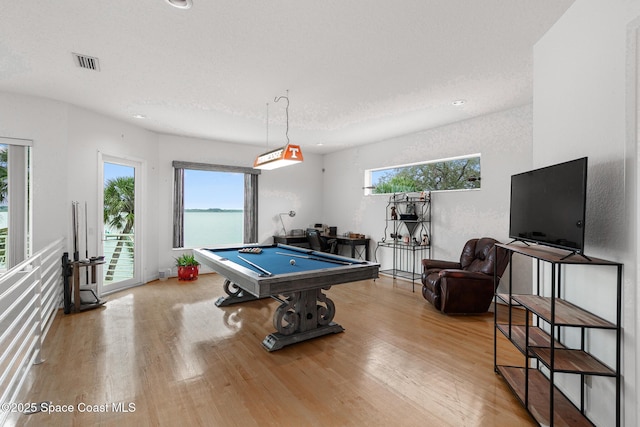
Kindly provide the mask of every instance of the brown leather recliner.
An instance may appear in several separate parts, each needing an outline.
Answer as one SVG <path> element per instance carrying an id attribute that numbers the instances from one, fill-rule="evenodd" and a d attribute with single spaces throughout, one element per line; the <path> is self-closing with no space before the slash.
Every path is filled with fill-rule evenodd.
<path id="1" fill-rule="evenodd" d="M 473 314 L 487 312 L 494 295 L 496 284 L 494 284 L 494 267 L 497 255 L 497 278 L 501 277 L 508 263 L 508 252 L 494 246 L 498 241 L 492 238 L 485 237 L 478 239 L 471 239 L 465 244 L 459 262 L 426 259 L 422 260 L 423 267 L 422 280 L 423 285 L 422 292 L 424 298 L 434 305 L 436 309 L 448 314 Z"/>

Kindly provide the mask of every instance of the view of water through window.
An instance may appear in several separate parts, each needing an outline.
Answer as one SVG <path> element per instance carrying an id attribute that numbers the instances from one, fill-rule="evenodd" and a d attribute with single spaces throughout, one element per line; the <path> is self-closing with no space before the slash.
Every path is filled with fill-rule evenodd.
<path id="1" fill-rule="evenodd" d="M 239 244 L 243 243 L 244 201 L 244 173 L 238 173 L 196 170 L 185 169 L 184 182 L 184 247 L 202 247 L 231 244 Z"/>

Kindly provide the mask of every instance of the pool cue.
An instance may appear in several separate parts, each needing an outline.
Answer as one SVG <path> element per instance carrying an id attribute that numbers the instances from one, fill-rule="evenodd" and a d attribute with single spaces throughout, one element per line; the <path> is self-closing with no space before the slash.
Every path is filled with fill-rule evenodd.
<path id="1" fill-rule="evenodd" d="M 73 274 L 73 268 L 69 261 L 68 252 L 64 252 L 62 258 L 63 280 L 63 299 L 64 313 L 69 314 L 71 310 L 71 288 L 70 284 L 69 279 Z"/>
<path id="2" fill-rule="evenodd" d="M 238 258 L 244 261 L 250 265 L 256 268 L 261 271 L 268 276 L 272 276 L 273 274 L 267 270 L 252 262 L 248 260 L 243 257 L 238 255 Z"/>
<path id="3" fill-rule="evenodd" d="M 352 265 L 352 263 L 350 262 L 323 258 L 310 256 L 289 254 L 280 252 L 276 252 L 276 254 L 281 255 L 294 257 L 307 259 L 320 261 L 324 261 L 332 263 L 340 264 L 345 265 Z"/>
<path id="4" fill-rule="evenodd" d="M 75 261 L 79 261 L 78 241 L 78 237 L 77 235 L 78 231 L 77 216 L 77 207 L 76 202 L 72 201 L 72 211 L 73 231 L 73 235 L 74 249 L 73 260 Z"/>
<path id="5" fill-rule="evenodd" d="M 87 214 L 88 210 L 87 206 L 87 202 L 85 200 L 85 219 L 84 217 L 85 223 L 85 256 L 86 260 L 89 260 L 88 249 L 88 216 Z M 86 271 L 86 284 L 89 284 L 89 268 L 87 268 Z"/>

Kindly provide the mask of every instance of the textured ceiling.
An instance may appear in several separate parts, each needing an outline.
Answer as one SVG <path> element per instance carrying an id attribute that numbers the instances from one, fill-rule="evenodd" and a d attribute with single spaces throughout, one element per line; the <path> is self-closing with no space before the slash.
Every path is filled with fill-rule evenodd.
<path id="1" fill-rule="evenodd" d="M 532 47 L 575 0 L 305 0 L 235 1 L 195 0 L 192 9 L 182 10 L 171 7 L 164 0 L 104 1 L 70 0 L 43 1 L 25 0 L 16 2 L 4 1 L 0 18 L 0 90 L 47 97 L 81 106 L 159 132 L 258 145 L 266 144 L 268 128 L 269 147 L 285 142 L 285 101 L 274 103 L 274 98 L 289 92 L 289 135 L 291 142 L 302 145 L 305 151 L 325 153 L 457 121 L 532 102 Z M 72 51 L 100 58 L 100 72 L 82 69 L 73 64 Z M 467 100 L 461 107 L 451 105 L 455 99 Z M 133 119 L 134 114 L 146 115 L 146 119 Z"/>

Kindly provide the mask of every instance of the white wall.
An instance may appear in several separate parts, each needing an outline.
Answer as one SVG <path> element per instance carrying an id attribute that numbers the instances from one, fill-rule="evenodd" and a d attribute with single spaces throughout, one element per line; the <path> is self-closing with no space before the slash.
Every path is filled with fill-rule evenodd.
<path id="1" fill-rule="evenodd" d="M 258 219 L 258 238 L 260 243 L 271 244 L 273 234 L 280 234 L 282 227 L 279 214 L 293 210 L 297 213 L 295 217 L 283 216 L 287 231 L 296 228 L 305 228 L 310 224 L 321 219 L 319 214 L 322 210 L 322 156 L 305 152 L 303 148 L 304 163 L 270 171 L 262 171 L 258 181 L 259 204 Z M 164 269 L 174 267 L 174 258 L 184 251 L 172 249 L 172 228 L 173 178 L 172 161 L 176 160 L 245 167 L 252 167 L 255 157 L 265 151 L 265 147 L 235 144 L 170 135 L 160 135 L 158 148 L 159 164 L 159 193 L 156 213 L 159 221 L 158 236 L 158 252 L 159 268 Z"/>
<path id="2" fill-rule="evenodd" d="M 67 229 L 71 227 L 66 208 L 70 206 L 67 192 L 68 174 L 67 146 L 68 142 L 68 108 L 66 104 L 40 98 L 21 96 L 0 92 L 0 136 L 33 140 L 32 158 L 33 170 L 32 176 L 33 196 L 33 254 L 60 237 L 67 237 Z"/>
<path id="3" fill-rule="evenodd" d="M 99 173 L 98 152 L 115 157 L 142 162 L 142 176 L 135 179 L 142 179 L 144 187 L 142 193 L 135 196 L 142 198 L 143 220 L 139 222 L 143 229 L 135 231 L 142 236 L 142 283 L 158 278 L 158 257 L 154 249 L 158 244 L 158 218 L 156 214 L 158 193 L 158 135 L 129 124 L 100 115 L 75 106 L 69 106 L 68 125 L 68 148 L 67 157 L 68 179 L 67 184 L 68 204 L 67 215 L 70 215 L 71 201 L 78 201 L 81 205 L 87 202 L 88 218 L 89 255 L 99 253 L 98 249 L 101 244 L 101 231 L 96 224 L 102 224 L 102 214 L 98 212 L 98 188 L 104 184 L 98 181 Z"/>
<path id="4" fill-rule="evenodd" d="M 145 181 L 149 183 L 143 195 L 143 203 L 148 206 L 157 192 L 157 176 L 156 172 L 157 154 L 157 137 L 154 133 L 63 103 L 35 97 L 0 93 L 0 136 L 33 140 L 33 169 L 32 173 L 33 187 L 33 253 L 60 237 L 66 238 L 66 251 L 73 252 L 71 213 L 71 201 L 87 202 L 87 209 L 89 213 L 89 255 L 97 254 L 101 235 L 96 231 L 98 195 L 98 150 L 117 156 L 141 158 L 146 161 Z M 143 282 L 157 277 L 157 255 L 146 252 L 143 256 Z M 151 216 L 145 223 L 145 246 L 155 248 L 157 244 L 155 216 Z"/>
<path id="5" fill-rule="evenodd" d="M 364 233 L 377 242 L 383 235 L 386 198 L 378 196 L 363 197 L 363 178 L 365 169 L 480 152 L 482 156 L 482 190 L 466 192 L 442 192 L 434 195 L 433 216 L 434 257 L 456 260 L 464 243 L 470 236 L 491 235 L 502 240 L 507 239 L 510 174 L 530 168 L 531 138 L 531 106 L 524 107 L 324 156 L 307 153 L 303 164 L 261 173 L 259 185 L 259 239 L 261 243 L 270 242 L 271 236 L 281 231 L 278 213 L 296 210 L 295 218 L 284 217 L 287 229 L 304 228 L 318 221 L 338 226 L 340 232 L 351 231 Z M 250 167 L 253 157 L 265 150 L 259 146 L 248 146 L 168 135 L 161 135 L 73 106 L 40 98 L 0 93 L 0 136 L 34 139 L 34 250 L 60 236 L 71 237 L 70 204 L 72 200 L 88 201 L 89 217 L 97 216 L 97 152 L 144 160 L 146 189 L 143 196 L 146 214 L 144 223 L 144 281 L 154 280 L 159 269 L 172 267 L 175 254 L 171 247 L 172 160 L 207 162 Z M 90 231 L 90 252 L 95 252 L 98 244 L 96 229 Z M 384 263 L 384 256 L 379 251 L 379 258 Z"/>
<path id="6" fill-rule="evenodd" d="M 338 233 L 350 231 L 366 234 L 375 243 L 383 237 L 388 196 L 363 196 L 364 170 L 477 153 L 481 153 L 481 189 L 471 191 L 437 192 L 432 194 L 432 258 L 458 261 L 464 243 L 470 238 L 488 236 L 508 243 L 510 188 L 510 175 L 531 169 L 532 131 L 532 106 L 529 105 L 437 128 L 326 155 L 324 178 L 325 185 L 324 200 L 325 206 L 324 217 L 327 224 L 338 226 Z M 383 269 L 391 267 L 391 249 L 380 248 L 377 252 L 377 258 Z M 530 284 L 530 274 L 524 279 Z"/>
<path id="7" fill-rule="evenodd" d="M 636 60 L 634 45 L 640 12 L 640 2 L 628 0 L 605 2 L 598 0 L 578 0 L 537 44 L 534 51 L 534 124 L 533 167 L 539 167 L 583 156 L 589 157 L 585 253 L 590 255 L 624 263 L 623 326 L 624 425 L 635 426 L 638 420 L 637 395 L 637 332 L 638 328 L 637 261 L 637 137 L 635 129 L 635 113 L 637 72 L 629 72 Z M 587 271 L 567 276 L 565 289 L 576 289 L 569 296 L 573 301 L 606 318 L 615 319 L 615 280 L 609 273 Z M 587 393 L 587 411 L 598 425 L 612 425 L 614 413 L 611 385 L 598 381 Z M 590 339 L 590 348 L 598 351 L 602 360 L 611 361 L 613 350 L 610 341 L 594 334 Z M 579 395 L 578 389 L 567 382 L 565 390 L 574 397 Z"/>
<path id="8" fill-rule="evenodd" d="M 67 104 L 35 97 L 0 93 L 0 136 L 17 138 L 33 139 L 33 174 L 33 253 L 60 237 L 66 237 L 67 252 L 73 252 L 71 213 L 71 201 L 87 202 L 89 221 L 89 254 L 94 256 L 100 243 L 99 234 L 94 226 L 97 222 L 98 150 L 117 156 L 144 159 L 147 166 L 144 179 L 147 184 L 143 196 L 143 203 L 150 206 L 157 193 L 157 136 L 153 133 Z M 157 222 L 152 214 L 144 223 L 144 248 L 157 247 Z M 145 251 L 143 257 L 143 282 L 157 277 L 157 254 Z"/>
<path id="9" fill-rule="evenodd" d="M 176 254 L 172 247 L 172 197 L 173 177 L 171 161 L 178 160 L 251 167 L 256 156 L 264 151 L 265 147 L 234 144 L 168 135 L 162 135 L 68 104 L 35 97 L 0 93 L 0 136 L 33 140 L 33 226 L 34 252 L 59 237 L 67 237 L 67 251 L 72 252 L 71 229 L 71 201 L 87 202 L 89 221 L 89 253 L 95 254 L 100 243 L 97 227 L 98 151 L 111 156 L 142 161 L 145 187 L 142 195 L 143 211 L 143 283 L 157 278 L 159 269 L 172 268 Z M 271 243 L 272 236 L 282 231 L 279 213 L 295 210 L 297 216 L 284 218 L 287 229 L 302 228 L 321 220 L 323 187 L 322 176 L 322 156 L 304 152 L 304 163 L 273 171 L 263 171 L 259 179 L 259 242 Z"/>

